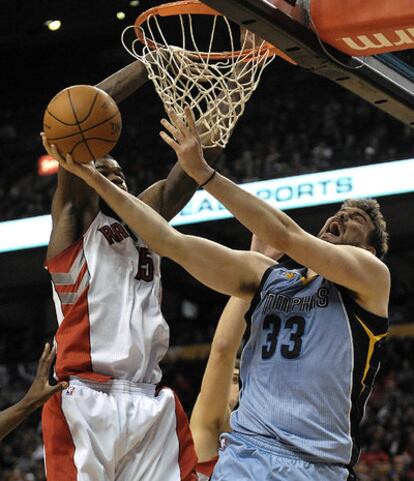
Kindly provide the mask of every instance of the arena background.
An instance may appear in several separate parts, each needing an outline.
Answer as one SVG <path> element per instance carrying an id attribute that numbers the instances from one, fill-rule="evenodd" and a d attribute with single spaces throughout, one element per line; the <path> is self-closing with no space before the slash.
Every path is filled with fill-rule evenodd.
<path id="1" fill-rule="evenodd" d="M 34 1 L 2 0 L 0 4 L 1 101 L 0 118 L 0 221 L 48 214 L 56 176 L 38 176 L 38 158 L 44 154 L 39 136 L 44 108 L 52 96 L 64 87 L 75 84 L 95 84 L 132 60 L 121 46 L 120 35 L 123 28 L 134 20 L 138 12 L 153 5 L 154 1 L 129 2 L 121 0 Z M 323 79 L 278 60 L 268 68 L 219 163 L 218 169 L 238 182 L 268 179 L 404 159 L 413 157 L 413 131 L 360 99 Z M 391 248 L 387 258 L 393 281 L 390 316 L 392 335 L 386 345 L 385 359 L 362 428 L 364 449 L 358 469 L 361 481 L 414 481 L 414 349 L 413 334 L 414 292 L 414 178 L 412 193 L 380 198 L 391 235 Z M 29 385 L 44 341 L 53 337 L 56 325 L 48 276 L 42 267 L 46 249 L 36 248 L 0 254 L 0 408 L 6 407 L 20 398 Z M 226 299 L 200 285 L 172 262 L 165 260 L 163 264 L 164 294 L 164 314 L 171 327 L 171 349 L 164 366 L 165 382 L 177 390 L 186 409 L 190 412 L 198 390 L 214 328 Z M 124 167 L 131 191 L 138 192 L 166 174 L 176 158 L 158 137 L 159 121 L 164 112 L 152 84 L 148 83 L 120 106 L 124 124 L 122 137 L 113 154 Z M 38 412 L 4 440 L 0 447 L 0 481 L 44 480 Z M 234 248 L 249 248 L 249 235 L 234 219 L 187 225 L 181 231 L 204 236 Z M 314 234 L 322 222 L 338 205 L 327 205 L 288 211 L 297 222 Z M 60 18 L 63 26 L 54 32 L 46 28 L 45 21 Z M 413 50 L 398 55 L 414 67 Z M 116 13 L 125 12 L 125 19 L 118 20 Z"/>

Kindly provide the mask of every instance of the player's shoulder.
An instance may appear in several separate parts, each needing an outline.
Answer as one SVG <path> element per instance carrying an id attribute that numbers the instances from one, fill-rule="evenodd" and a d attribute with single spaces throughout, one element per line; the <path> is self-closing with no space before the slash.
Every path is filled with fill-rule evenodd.
<path id="1" fill-rule="evenodd" d="M 336 285 L 337 288 L 341 295 L 341 299 L 349 320 L 356 320 L 358 324 L 365 326 L 365 331 L 368 330 L 375 335 L 384 335 L 388 332 L 389 322 L 386 308 L 382 309 L 378 312 L 378 306 L 380 299 L 375 306 L 371 306 L 364 303 L 351 292 L 342 286 Z"/>

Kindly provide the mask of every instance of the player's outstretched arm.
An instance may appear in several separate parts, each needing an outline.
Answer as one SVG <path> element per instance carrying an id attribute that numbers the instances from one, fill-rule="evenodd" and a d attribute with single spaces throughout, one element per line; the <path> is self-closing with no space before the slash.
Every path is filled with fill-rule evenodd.
<path id="1" fill-rule="evenodd" d="M 51 212 L 52 218 L 52 230 L 47 252 L 47 259 L 49 260 L 70 246 L 84 234 L 97 214 L 99 209 L 99 199 L 95 191 L 78 177 L 59 167 L 57 178 L 57 183 L 56 190 L 53 196 Z M 42 131 L 41 136 L 43 145 L 48 154 L 54 157 L 52 150 L 43 132 Z"/>
<path id="2" fill-rule="evenodd" d="M 287 254 L 298 262 L 326 278 L 353 291 L 366 308 L 379 315 L 386 315 L 390 282 L 389 271 L 381 261 L 365 249 L 348 245 L 334 245 L 310 235 L 302 229 L 286 214 L 245 191 L 229 180 L 217 173 L 204 161 L 193 117 L 191 111 L 186 108 L 187 126 L 173 112 L 170 115 L 175 125 L 165 119 L 161 122 L 170 135 L 165 132 L 159 133 L 164 141 L 174 149 L 183 168 L 199 185 L 206 184 L 204 188 L 229 209 L 238 220 L 267 244 Z M 386 300 L 378 306 L 378 296 Z"/>
<path id="3" fill-rule="evenodd" d="M 180 265 L 201 282 L 216 291 L 246 299 L 251 299 L 259 285 L 265 270 L 273 264 L 272 260 L 258 253 L 245 251 L 236 251 L 202 238 L 182 234 L 170 226 L 167 221 L 145 203 L 120 189 L 98 172 L 92 163 L 88 164 L 74 163 L 69 153 L 64 160 L 52 144 L 51 148 L 54 156 L 64 168 L 79 176 L 94 189 L 113 210 L 141 237 L 151 250 L 162 256 L 169 257 Z"/>
<path id="4" fill-rule="evenodd" d="M 4 438 L 7 434 L 17 427 L 22 421 L 34 411 L 41 406 L 54 394 L 66 388 L 68 383 L 62 382 L 54 386 L 50 385 L 48 379 L 50 366 L 55 356 L 55 350 L 47 343 L 38 364 L 36 376 L 30 388 L 22 400 L 7 409 L 0 412 L 0 440 Z"/>
<path id="5" fill-rule="evenodd" d="M 200 392 L 195 403 L 190 420 L 190 426 L 196 452 L 199 462 L 205 462 L 218 455 L 219 434 L 229 430 L 229 417 L 230 413 L 229 404 L 230 392 L 236 356 L 246 327 L 244 315 L 249 306 L 249 302 L 242 299 L 231 297 L 223 310 L 214 335 L 206 368 L 204 373 Z"/>

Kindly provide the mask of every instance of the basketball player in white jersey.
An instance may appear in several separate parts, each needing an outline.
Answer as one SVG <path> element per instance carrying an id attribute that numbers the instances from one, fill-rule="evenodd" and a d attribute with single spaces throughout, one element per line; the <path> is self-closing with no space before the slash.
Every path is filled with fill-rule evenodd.
<path id="1" fill-rule="evenodd" d="M 291 265 L 275 265 L 274 261 L 258 253 L 232 250 L 208 240 L 180 234 L 146 204 L 115 187 L 91 165 L 75 164 L 69 154 L 64 160 L 52 146 L 52 151 L 62 166 L 83 179 L 160 255 L 170 257 L 208 287 L 253 302 L 246 317 L 250 322 L 250 336 L 242 355 L 241 374 L 243 385 L 239 407 L 231 418 L 232 434 L 227 436 L 211 480 L 222 481 L 267 479 L 271 481 L 343 481 L 355 479 L 352 468 L 359 455 L 359 425 L 379 367 L 381 340 L 386 336 L 390 280 L 389 270 L 381 260 L 388 247 L 385 223 L 376 201 L 346 201 L 334 216 L 328 219 L 318 236 L 312 236 L 299 227 L 289 216 L 248 193 L 215 171 L 205 162 L 191 111 L 186 108 L 187 126 L 172 113 L 173 124 L 164 119 L 161 124 L 169 131 L 160 135 L 176 152 L 181 166 L 194 180 L 222 203 L 250 230 L 266 243 L 289 256 L 295 263 Z"/>
<path id="2" fill-rule="evenodd" d="M 55 369 L 57 380 L 70 382 L 64 393 L 57 393 L 44 407 L 42 419 L 48 481 L 194 481 L 196 458 L 186 416 L 175 394 L 169 389 L 155 390 L 161 378 L 159 363 L 168 348 L 169 329 L 161 313 L 160 259 L 101 201 L 95 191 L 80 179 L 63 169 L 59 169 L 57 186 L 52 205 L 53 227 L 47 253 L 46 266 L 52 278 L 53 292 L 59 325 L 55 338 L 57 357 Z M 169 221 L 185 206 L 195 190 L 196 184 L 177 164 L 165 180 L 158 181 L 138 197 Z M 137 61 L 97 85 L 119 102 L 139 87 L 147 78 L 145 67 Z M 128 192 L 123 170 L 114 158 L 108 156 L 96 161 L 96 167 L 117 189 Z M 214 157 L 220 151 L 214 149 L 208 154 Z M 43 135 L 44 146 L 50 151 L 47 141 Z"/>

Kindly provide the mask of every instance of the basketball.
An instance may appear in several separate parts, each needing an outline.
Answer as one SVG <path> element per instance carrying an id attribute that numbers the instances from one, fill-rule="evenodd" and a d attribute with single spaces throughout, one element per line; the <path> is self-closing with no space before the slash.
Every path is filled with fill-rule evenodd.
<path id="1" fill-rule="evenodd" d="M 116 102 L 104 91 L 93 86 L 87 85 L 75 85 L 60 91 L 49 103 L 44 114 L 43 129 L 49 143 L 54 144 L 62 155 L 71 154 L 74 161 L 81 163 L 86 163 L 104 156 L 110 152 L 116 144 L 120 136 L 122 124 L 121 116 Z"/>

